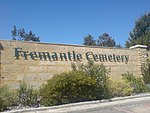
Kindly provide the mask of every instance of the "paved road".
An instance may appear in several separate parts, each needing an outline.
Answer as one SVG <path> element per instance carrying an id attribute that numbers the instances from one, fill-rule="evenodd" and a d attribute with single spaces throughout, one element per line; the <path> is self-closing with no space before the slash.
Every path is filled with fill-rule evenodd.
<path id="1" fill-rule="evenodd" d="M 142 100 L 137 102 L 138 101 L 123 103 L 124 104 L 120 104 L 109 106 L 104 107 L 100 108 L 96 107 L 98 108 L 93 108 L 85 110 L 80 111 L 68 112 L 71 113 L 150 113 L 150 99 L 146 100 Z"/>
<path id="2" fill-rule="evenodd" d="M 35 109 L 21 110 L 6 112 L 9 113 L 150 113 L 150 94 L 146 95 L 145 94 L 142 96 L 134 96 L 122 98 L 118 98 L 112 99 L 113 100 L 109 102 L 103 101 L 105 102 L 98 101 L 86 102 L 82 103 L 78 103 L 66 105 L 57 106 L 51 107 L 37 108 Z"/>

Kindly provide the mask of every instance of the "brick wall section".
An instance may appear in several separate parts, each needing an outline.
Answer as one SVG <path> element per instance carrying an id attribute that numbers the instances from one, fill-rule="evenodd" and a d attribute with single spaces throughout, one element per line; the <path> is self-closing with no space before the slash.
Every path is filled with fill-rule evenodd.
<path id="1" fill-rule="evenodd" d="M 129 56 L 129 60 L 127 63 L 123 62 L 116 62 L 114 61 L 110 62 L 111 61 L 102 62 L 98 61 L 94 62 L 99 64 L 103 63 L 109 70 L 110 68 L 110 74 L 109 76 L 113 78 L 118 79 L 123 73 L 130 72 L 137 76 L 140 74 L 140 64 L 142 61 L 142 54 L 147 50 L 133 49 L 118 49 L 112 48 L 94 47 L 84 46 L 74 45 L 54 44 L 41 43 L 29 42 L 8 41 L 7 41 L 0 41 L 1 47 L 1 58 L 1 65 L 0 69 L 1 75 L 1 85 L 8 85 L 12 88 L 17 88 L 19 85 L 19 81 L 23 80 L 34 87 L 34 88 L 38 88 L 50 78 L 55 74 L 71 70 L 71 63 L 77 63 L 75 64 L 83 63 L 87 63 L 88 61 L 86 58 L 86 53 L 89 52 L 93 52 L 94 54 L 117 55 L 125 55 Z M 15 53 L 15 48 L 22 48 L 22 51 L 35 52 L 48 52 L 50 53 L 54 52 L 59 53 L 66 53 L 74 51 L 76 54 L 79 53 L 82 55 L 82 61 L 69 61 L 71 60 L 63 61 L 59 61 L 61 60 L 55 61 L 51 61 L 47 60 L 47 61 L 43 60 L 39 60 L 39 58 L 35 58 L 36 60 L 31 59 L 29 55 L 27 59 L 28 60 L 24 60 L 24 57 L 20 56 L 19 57 L 20 60 L 16 60 Z M 150 52 L 147 53 L 150 54 Z"/>

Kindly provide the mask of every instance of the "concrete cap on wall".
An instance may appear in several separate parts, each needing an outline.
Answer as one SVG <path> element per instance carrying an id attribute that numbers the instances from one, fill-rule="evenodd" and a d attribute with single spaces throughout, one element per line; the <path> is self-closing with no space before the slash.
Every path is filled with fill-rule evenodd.
<path id="1" fill-rule="evenodd" d="M 145 45 L 134 45 L 136 46 L 131 46 L 130 49 L 137 49 L 135 48 L 147 49 L 147 46 Z"/>

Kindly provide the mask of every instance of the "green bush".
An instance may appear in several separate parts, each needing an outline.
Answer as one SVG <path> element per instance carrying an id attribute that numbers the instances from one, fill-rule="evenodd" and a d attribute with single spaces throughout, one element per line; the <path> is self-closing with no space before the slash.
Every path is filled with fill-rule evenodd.
<path id="1" fill-rule="evenodd" d="M 8 109 L 8 107 L 10 107 L 18 104 L 16 103 L 18 102 L 16 93 L 12 91 L 10 91 L 9 87 L 5 86 L 1 86 L 0 89 L 0 111 L 2 111 Z"/>
<path id="2" fill-rule="evenodd" d="M 23 106 L 32 106 L 36 104 L 37 104 L 38 93 L 36 91 L 35 92 L 31 86 L 27 85 L 28 84 L 23 81 L 21 81 L 20 84 L 19 89 L 17 89 L 19 101 L 19 105 L 20 104 Z"/>
<path id="3" fill-rule="evenodd" d="M 111 98 L 110 85 L 109 76 L 108 78 L 109 70 L 102 64 L 94 64 L 94 62 L 90 61 L 89 60 L 88 64 L 84 64 L 86 65 L 82 64 L 77 66 L 76 67 L 73 63 L 72 68 L 74 70 L 79 70 L 85 73 L 90 77 L 96 80 L 97 82 L 97 88 L 99 89 L 97 89 L 99 93 L 97 97 L 97 99 L 106 99 Z"/>
<path id="4" fill-rule="evenodd" d="M 111 92 L 113 97 L 117 97 L 128 96 L 132 94 L 133 92 L 133 88 L 130 86 L 131 85 L 123 80 L 119 79 L 115 80 L 111 80 Z"/>
<path id="5" fill-rule="evenodd" d="M 146 84 L 150 84 L 150 60 L 148 58 L 147 61 L 143 64 L 141 68 L 142 72 L 143 80 L 145 83 Z"/>
<path id="6" fill-rule="evenodd" d="M 4 99 L 3 101 L 2 97 L 0 97 L 0 111 L 3 111 L 4 107 Z"/>
<path id="7" fill-rule="evenodd" d="M 36 104 L 37 99 L 38 95 L 39 94 L 35 92 L 32 87 L 28 86 L 25 82 L 21 82 L 19 88 L 16 90 L 10 90 L 9 87 L 5 86 L 0 87 L 0 111 L 3 111 L 7 109 L 11 109 L 11 107 L 16 106 L 18 106 L 20 104 L 23 106 L 21 107 L 28 106 L 33 106 L 31 105 Z"/>
<path id="8" fill-rule="evenodd" d="M 128 72 L 129 73 L 123 74 L 123 78 L 126 82 L 130 84 L 130 85 L 133 89 L 133 93 L 141 93 L 149 91 L 148 90 L 147 86 L 145 84 L 142 79 L 143 78 L 133 76 L 133 74 L 132 74 Z"/>
<path id="9" fill-rule="evenodd" d="M 97 95 L 97 88 L 96 81 L 90 77 L 89 77 L 84 73 L 80 71 L 70 71 L 72 72 L 57 74 L 59 75 L 54 75 L 52 78 L 47 81 L 47 84 L 43 85 L 40 89 L 40 94 L 42 98 L 42 104 L 46 106 L 57 105 L 61 104 L 77 102 L 93 100 L 96 99 Z"/>

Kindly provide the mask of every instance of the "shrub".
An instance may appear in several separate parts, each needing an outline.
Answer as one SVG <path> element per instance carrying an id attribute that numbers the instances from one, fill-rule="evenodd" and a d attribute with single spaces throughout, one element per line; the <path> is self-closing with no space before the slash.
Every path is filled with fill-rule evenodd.
<path id="1" fill-rule="evenodd" d="M 8 109 L 8 107 L 10 107 L 14 105 L 17 105 L 18 99 L 17 101 L 17 96 L 15 92 L 10 91 L 9 87 L 5 86 L 1 86 L 0 89 L 0 111 L 2 111 Z"/>
<path id="2" fill-rule="evenodd" d="M 72 72 L 57 74 L 59 75 L 54 75 L 52 78 L 47 81 L 47 84 L 43 85 L 40 89 L 40 94 L 42 98 L 42 104 L 46 106 L 55 105 L 63 104 L 68 103 L 78 102 L 92 100 L 96 99 L 97 93 L 97 88 L 96 81 L 90 77 L 89 77 L 84 73 L 80 71 L 70 71 Z"/>
<path id="3" fill-rule="evenodd" d="M 19 101 L 19 105 L 20 103 L 22 107 L 25 106 L 33 106 L 33 108 L 35 104 L 37 104 L 38 93 L 35 91 L 34 91 L 32 87 L 28 85 L 23 81 L 21 81 L 20 84 L 19 89 L 17 89 Z"/>
<path id="4" fill-rule="evenodd" d="M 145 83 L 146 84 L 150 84 L 150 60 L 148 58 L 147 61 L 143 64 L 141 68 L 143 79 L 143 80 Z"/>
<path id="5" fill-rule="evenodd" d="M 147 92 L 148 90 L 147 86 L 145 84 L 142 79 L 143 78 L 133 76 L 133 74 L 132 74 L 128 72 L 129 73 L 123 74 L 123 78 L 126 82 L 130 84 L 130 85 L 133 89 L 133 93 L 138 93 Z"/>
<path id="6" fill-rule="evenodd" d="M 4 107 L 4 102 L 1 96 L 0 99 L 0 111 L 3 111 Z"/>
<path id="7" fill-rule="evenodd" d="M 133 88 L 129 86 L 131 85 L 123 80 L 118 79 L 120 80 L 118 80 L 111 80 L 111 92 L 113 97 L 117 97 L 128 96 L 132 94 L 133 92 Z"/>
<path id="8" fill-rule="evenodd" d="M 97 99 L 106 99 L 111 98 L 110 87 L 109 76 L 108 78 L 109 70 L 102 64 L 98 65 L 100 64 L 94 64 L 94 62 L 90 61 L 89 60 L 88 64 L 82 64 L 78 66 L 76 66 L 72 65 L 74 71 L 75 70 L 79 70 L 85 73 L 90 77 L 96 80 L 97 82 L 97 88 L 99 89 L 97 89 L 99 93 L 97 97 Z"/>

